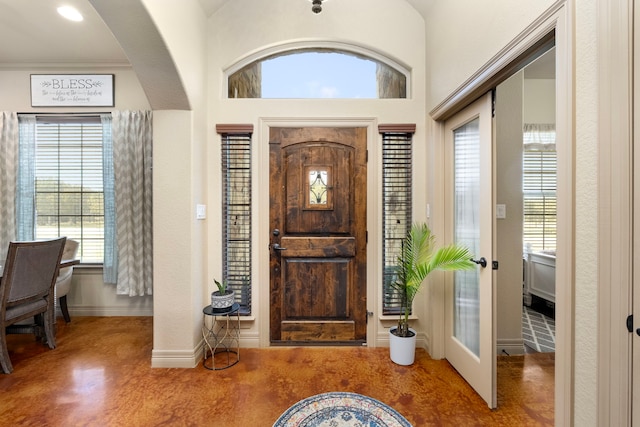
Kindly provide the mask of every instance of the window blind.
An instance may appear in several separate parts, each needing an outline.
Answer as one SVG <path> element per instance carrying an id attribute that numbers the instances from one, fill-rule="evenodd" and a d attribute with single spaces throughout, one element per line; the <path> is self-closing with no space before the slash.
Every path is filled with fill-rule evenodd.
<path id="1" fill-rule="evenodd" d="M 382 171 L 383 175 L 382 184 L 383 250 L 383 315 L 399 314 L 401 306 L 401 294 L 391 286 L 397 279 L 397 261 L 402 249 L 402 241 L 406 236 L 412 224 L 412 133 L 406 132 L 383 132 L 382 137 Z"/>
<path id="2" fill-rule="evenodd" d="M 223 279 L 227 280 L 229 287 L 235 291 L 235 299 L 240 305 L 240 314 L 251 314 L 251 226 L 252 222 L 251 199 L 252 176 L 251 165 L 251 133 L 242 134 L 222 134 L 222 141 L 223 232 Z"/>
<path id="3" fill-rule="evenodd" d="M 48 118 L 36 119 L 36 169 L 35 173 L 36 209 L 35 237 L 39 240 L 64 236 L 79 241 L 79 257 L 82 263 L 102 263 L 104 250 L 104 217 L 102 163 L 102 127 L 99 117 L 65 118 Z"/>
<path id="4" fill-rule="evenodd" d="M 556 249 L 556 229 L 557 213 L 556 192 L 557 178 L 556 180 L 557 156 L 555 151 L 537 151 L 527 150 L 526 145 L 523 157 L 523 195 L 524 211 L 523 240 L 527 250 L 532 251 Z"/>

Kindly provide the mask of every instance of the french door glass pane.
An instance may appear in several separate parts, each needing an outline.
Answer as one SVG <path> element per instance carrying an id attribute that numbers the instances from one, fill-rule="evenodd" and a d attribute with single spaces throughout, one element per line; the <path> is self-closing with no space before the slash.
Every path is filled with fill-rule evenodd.
<path id="1" fill-rule="evenodd" d="M 480 164 L 479 147 L 480 149 L 479 119 L 476 119 L 454 130 L 454 172 L 455 212 L 454 235 L 455 242 L 467 246 L 473 254 L 479 253 L 479 236 L 480 188 L 479 184 Z M 478 269 L 466 271 L 455 271 L 454 276 L 454 336 L 468 349 L 475 355 L 479 357 L 479 278 Z"/>

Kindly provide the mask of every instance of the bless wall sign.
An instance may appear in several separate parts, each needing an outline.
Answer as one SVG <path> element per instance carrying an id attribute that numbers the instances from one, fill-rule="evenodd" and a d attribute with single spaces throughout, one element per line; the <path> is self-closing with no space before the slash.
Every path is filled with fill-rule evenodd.
<path id="1" fill-rule="evenodd" d="M 114 74 L 68 75 L 34 74 L 31 77 L 31 101 L 32 107 L 44 107 L 71 106 L 75 107 L 90 106 L 97 106 L 114 107 Z"/>

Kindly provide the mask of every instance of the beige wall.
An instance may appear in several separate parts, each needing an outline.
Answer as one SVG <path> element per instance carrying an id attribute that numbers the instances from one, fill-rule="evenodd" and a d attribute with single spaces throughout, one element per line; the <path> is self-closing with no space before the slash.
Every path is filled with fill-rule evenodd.
<path id="1" fill-rule="evenodd" d="M 144 92 L 134 71 L 129 67 L 105 68 L 69 66 L 68 67 L 15 69 L 0 69 L 0 92 L 2 96 L 0 107 L 3 111 L 32 112 L 54 112 L 61 113 L 73 111 L 88 111 L 92 112 L 117 110 L 148 110 L 150 107 Z M 112 108 L 94 107 L 71 108 L 65 107 L 42 107 L 32 108 L 30 94 L 30 74 L 73 74 L 85 73 L 90 74 L 114 74 L 115 95 L 114 96 L 116 105 Z"/>
<path id="2" fill-rule="evenodd" d="M 575 290 L 575 341 L 575 425 L 586 426 L 595 425 L 597 418 L 598 363 L 597 352 L 598 339 L 593 336 L 598 329 L 598 234 L 593 231 L 598 229 L 598 101 L 598 55 L 597 51 L 598 9 L 596 0 L 580 0 L 575 3 L 575 86 L 575 207 Z"/>
<path id="3" fill-rule="evenodd" d="M 156 210 L 163 208 L 155 224 L 155 280 L 154 360 L 183 366 L 196 360 L 201 308 L 210 289 L 210 279 L 219 272 L 219 216 L 214 212 L 219 205 L 215 122 L 253 123 L 258 131 L 255 138 L 260 158 L 265 139 L 260 126 L 268 118 L 286 119 L 299 116 L 332 118 L 343 117 L 385 122 L 417 122 L 416 161 L 429 160 L 426 149 L 432 135 L 424 130 L 433 128 L 425 113 L 451 94 L 555 2 L 496 0 L 488 2 L 432 2 L 425 21 L 407 4 L 393 0 L 377 0 L 375 9 L 368 0 L 329 1 L 320 17 L 310 14 L 308 2 L 271 1 L 268 8 L 257 7 L 254 0 L 228 1 L 206 24 L 209 35 L 203 35 L 203 19 L 196 0 L 176 3 L 156 0 L 144 0 L 171 52 L 191 101 L 193 112 L 154 112 L 156 130 L 164 134 L 154 147 L 158 160 L 153 173 L 159 178 L 154 193 Z M 563 141 L 566 158 L 575 159 L 569 191 L 575 190 L 575 203 L 566 215 L 575 214 L 574 230 L 563 230 L 573 263 L 569 277 L 575 272 L 575 311 L 572 321 L 575 326 L 575 360 L 561 361 L 569 372 L 575 370 L 574 412 L 576 425 L 593 425 L 597 417 L 597 338 L 597 246 L 597 160 L 598 108 L 597 51 L 598 17 L 596 0 L 566 1 L 565 42 L 558 55 L 572 59 L 563 71 L 572 84 L 559 87 L 558 97 L 569 97 L 576 111 L 569 109 L 571 123 L 558 125 L 575 129 L 575 139 Z M 252 54 L 288 43 L 327 40 L 358 44 L 390 56 L 413 71 L 412 100 L 366 102 L 355 100 L 321 103 L 310 101 L 273 101 L 264 107 L 256 100 L 223 100 L 223 70 Z M 28 99 L 28 74 L 34 70 L 0 70 L 2 110 L 31 111 Z M 141 109 L 150 108 L 132 71 L 115 69 L 117 109 Z M 426 171 L 418 169 L 416 182 L 434 195 L 441 186 L 437 174 L 428 182 Z M 430 195 L 417 191 L 416 212 L 425 216 L 426 202 L 435 203 Z M 210 215 L 206 221 L 195 222 L 195 203 L 208 203 Z M 264 256 L 258 253 L 257 279 L 265 278 Z M 370 230 L 377 230 L 376 194 L 369 211 L 375 219 Z M 257 214 L 264 217 L 266 200 L 257 198 Z M 97 70 L 57 69 L 43 72 L 92 72 Z M 380 174 L 372 173 L 370 183 L 377 183 Z M 265 331 L 251 325 L 257 337 Z M 431 214 L 441 215 L 433 204 Z M 264 160 L 258 160 L 255 166 L 264 166 Z M 258 236 L 258 247 L 266 238 Z M 570 130 L 560 136 L 574 135 Z"/>
<path id="4" fill-rule="evenodd" d="M 552 0 L 523 0 L 515 2 L 511 0 L 491 0 L 474 2 L 452 1 L 434 1 L 427 14 L 428 86 L 429 92 L 426 109 L 431 110 L 476 73 L 480 68 L 509 44 L 520 33 L 556 1 Z"/>
<path id="5" fill-rule="evenodd" d="M 207 113 L 206 93 L 207 81 L 207 53 L 206 18 L 197 0 L 185 0 L 176 2 L 141 0 L 157 28 L 174 61 L 189 100 L 191 111 L 154 111 L 154 342 L 152 366 L 175 367 L 193 366 L 198 362 L 201 341 L 202 309 L 206 305 L 207 267 L 207 220 L 196 220 L 195 210 L 197 204 L 207 204 L 207 192 L 210 184 L 207 177 L 207 131 L 211 118 Z"/>
<path id="6" fill-rule="evenodd" d="M 524 79 L 522 70 L 496 88 L 496 112 L 495 116 L 496 138 L 496 203 L 506 205 L 506 218 L 496 219 L 497 235 L 497 258 L 499 262 L 499 269 L 496 274 L 497 310 L 497 332 L 498 354 L 503 354 L 503 350 L 511 355 L 524 353 L 521 324 L 522 312 L 522 280 L 523 276 L 522 249 L 522 219 L 523 215 L 522 196 L 522 131 L 524 99 L 523 94 Z"/>
<path id="7" fill-rule="evenodd" d="M 555 88 L 556 83 L 554 79 L 525 79 L 523 87 L 524 97 L 526 101 L 524 108 L 524 113 L 523 123 L 555 124 L 556 120 L 556 112 L 555 97 L 556 93 Z"/>
<path id="8" fill-rule="evenodd" d="M 498 353 L 519 354 L 523 353 L 522 330 L 520 321 L 522 313 L 522 282 L 523 278 L 522 261 L 523 244 L 522 239 L 523 216 L 522 195 L 522 131 L 524 123 L 555 123 L 555 80 L 539 79 L 524 79 L 524 71 L 520 71 L 497 87 L 496 100 L 496 203 L 506 205 L 506 219 L 496 219 L 497 233 L 497 258 L 500 263 L 496 281 L 497 301 L 497 331 Z"/>
<path id="9" fill-rule="evenodd" d="M 311 14 L 309 2 L 271 1 L 268 8 L 256 7 L 254 0 L 237 0 L 227 3 L 211 18 L 209 28 L 209 74 L 210 130 L 216 123 L 248 123 L 254 125 L 254 208 L 253 311 L 255 321 L 244 321 L 243 345 L 268 346 L 269 303 L 268 234 L 269 203 L 268 192 L 268 127 L 274 125 L 365 126 L 369 128 L 368 196 L 367 215 L 369 238 L 367 253 L 367 309 L 375 314 L 368 327 L 368 346 L 386 345 L 388 341 L 388 327 L 398 320 L 381 318 L 381 262 L 379 231 L 381 227 L 379 196 L 381 146 L 377 129 L 377 123 L 416 123 L 415 144 L 415 174 L 416 190 L 414 200 L 415 220 L 426 220 L 426 192 L 418 190 L 426 183 L 426 168 L 424 162 L 428 142 L 425 136 L 425 36 L 424 21 L 417 11 L 407 3 L 394 0 L 377 0 L 375 9 L 369 1 L 359 0 L 328 2 L 320 15 Z M 314 99 L 292 100 L 264 99 L 226 99 L 225 73 L 261 56 L 303 46 L 322 46 L 347 49 L 392 61 L 410 70 L 410 99 L 367 100 L 363 99 Z M 210 150 L 208 154 L 209 210 L 209 250 L 207 282 L 203 284 L 203 292 L 213 291 L 211 278 L 221 275 L 220 230 L 220 171 L 219 136 L 210 131 Z M 426 346 L 429 338 L 427 333 L 425 293 L 416 308 L 415 328 L 420 331 L 419 345 Z"/>

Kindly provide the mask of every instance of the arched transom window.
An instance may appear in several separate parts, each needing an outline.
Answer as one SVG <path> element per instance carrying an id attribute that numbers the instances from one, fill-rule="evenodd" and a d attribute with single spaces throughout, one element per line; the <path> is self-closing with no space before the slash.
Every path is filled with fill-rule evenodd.
<path id="1" fill-rule="evenodd" d="M 322 48 L 323 49 L 300 49 L 276 54 L 254 61 L 228 76 L 228 98 L 283 98 L 294 99 L 349 98 L 379 99 L 386 98 L 407 98 L 407 73 L 399 70 L 379 60 L 359 54 L 342 50 Z"/>

